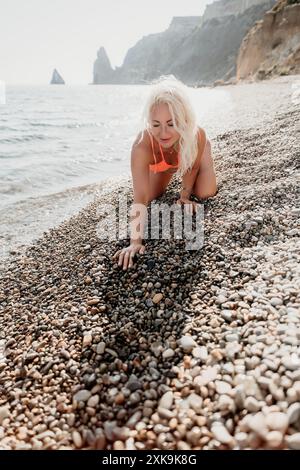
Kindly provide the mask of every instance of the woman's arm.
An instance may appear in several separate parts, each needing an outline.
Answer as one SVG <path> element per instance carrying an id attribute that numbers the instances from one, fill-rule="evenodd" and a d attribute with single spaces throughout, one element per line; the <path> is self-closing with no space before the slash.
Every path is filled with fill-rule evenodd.
<path id="1" fill-rule="evenodd" d="M 180 196 L 185 199 L 190 197 L 199 170 L 203 155 L 207 139 L 204 129 L 200 128 L 198 132 L 198 152 L 197 157 L 191 170 L 186 173 L 182 178 L 182 187 L 181 191 Z"/>
<path id="2" fill-rule="evenodd" d="M 180 199 L 188 199 L 191 195 L 192 191 L 199 169 L 200 168 L 193 168 L 185 174 L 182 178 L 182 184 L 180 194 Z"/>
<path id="3" fill-rule="evenodd" d="M 182 185 L 180 193 L 180 197 L 179 202 L 186 203 L 190 202 L 189 199 L 192 193 L 192 190 L 198 175 L 203 155 L 207 140 L 205 131 L 203 129 L 199 129 L 198 136 L 198 152 L 197 157 L 191 170 L 185 173 L 182 178 Z"/>
<path id="4" fill-rule="evenodd" d="M 149 180 L 149 172 L 148 151 L 143 147 L 133 147 L 131 154 L 131 169 L 133 185 L 133 192 L 134 196 L 130 214 L 130 227 L 131 243 L 142 243 L 147 212 L 147 207 L 149 200 L 150 187 Z"/>
<path id="5" fill-rule="evenodd" d="M 197 198 L 202 199 L 206 199 L 215 196 L 218 190 L 217 185 L 217 181 L 212 150 L 211 142 L 207 139 L 203 155 L 200 161 L 199 173 L 198 174 L 192 190 L 192 192 Z"/>
<path id="6" fill-rule="evenodd" d="M 149 182 L 149 152 L 142 146 L 136 146 L 134 143 L 131 153 L 131 169 L 133 184 L 133 191 L 134 195 L 133 202 L 130 212 L 130 220 L 129 224 L 130 230 L 130 245 L 127 247 L 117 251 L 113 257 L 114 259 L 118 257 L 118 265 L 125 270 L 133 266 L 133 259 L 136 253 L 144 254 L 145 248 L 142 244 L 146 219 L 147 217 L 147 207 L 149 200 L 149 191 L 150 187 Z"/>

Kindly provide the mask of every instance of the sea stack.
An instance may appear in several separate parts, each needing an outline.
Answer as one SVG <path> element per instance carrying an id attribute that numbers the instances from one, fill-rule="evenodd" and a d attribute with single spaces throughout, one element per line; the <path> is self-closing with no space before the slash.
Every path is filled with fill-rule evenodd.
<path id="1" fill-rule="evenodd" d="M 104 47 L 100 47 L 97 53 L 97 58 L 94 63 L 93 72 L 93 84 L 108 84 L 113 83 L 114 75 L 114 70 L 111 65 L 109 58 Z"/>
<path id="2" fill-rule="evenodd" d="M 56 69 L 54 69 L 52 77 L 50 84 L 65 84 L 65 82 L 61 76 Z"/>

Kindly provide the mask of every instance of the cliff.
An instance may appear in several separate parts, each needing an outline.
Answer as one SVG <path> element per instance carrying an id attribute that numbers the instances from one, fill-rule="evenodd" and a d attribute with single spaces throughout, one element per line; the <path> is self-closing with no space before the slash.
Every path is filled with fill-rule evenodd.
<path id="1" fill-rule="evenodd" d="M 245 35 L 257 20 L 261 18 L 265 11 L 274 5 L 274 0 L 267 0 L 252 6 L 241 13 L 236 15 L 225 15 L 222 17 L 214 17 L 203 22 L 200 27 L 193 31 L 181 46 L 172 63 L 171 69 L 174 74 L 187 83 L 191 85 L 209 85 L 218 80 L 228 80 L 236 77 L 236 62 L 240 45 Z"/>
<path id="2" fill-rule="evenodd" d="M 143 37 L 136 45 L 129 49 L 126 55 L 122 67 L 116 69 L 115 80 L 119 83 L 144 83 L 156 78 L 160 75 L 165 74 L 172 73 L 172 64 L 176 55 L 180 53 L 181 46 L 197 27 L 199 25 L 201 17 L 174 17 L 168 29 L 161 33 L 153 34 Z"/>
<path id="3" fill-rule="evenodd" d="M 128 50 L 122 66 L 112 69 L 104 47 L 94 66 L 94 83 L 106 83 L 133 84 L 146 83 L 164 74 L 173 74 L 189 85 L 210 85 L 219 80 L 236 79 L 236 62 L 240 46 L 244 37 L 257 20 L 261 19 L 264 13 L 274 5 L 275 0 L 221 0 L 206 7 L 203 17 L 175 17 L 166 31 L 145 36 L 134 46 Z"/>
<path id="4" fill-rule="evenodd" d="M 111 64 L 104 47 L 100 47 L 97 53 L 97 58 L 94 63 L 93 72 L 93 84 L 108 84 L 112 82 L 114 78 L 114 70 L 111 66 Z"/>
<path id="5" fill-rule="evenodd" d="M 239 52 L 237 63 L 237 79 L 262 79 L 276 75 L 293 74 L 300 73 L 300 0 L 279 0 L 274 8 L 266 13 L 261 21 L 257 22 L 244 39 Z"/>
<path id="6" fill-rule="evenodd" d="M 237 16 L 244 13 L 245 11 L 254 6 L 264 4 L 266 0 L 220 0 L 208 5 L 207 4 L 203 17 L 203 22 L 215 18 L 221 18 L 225 16 Z"/>

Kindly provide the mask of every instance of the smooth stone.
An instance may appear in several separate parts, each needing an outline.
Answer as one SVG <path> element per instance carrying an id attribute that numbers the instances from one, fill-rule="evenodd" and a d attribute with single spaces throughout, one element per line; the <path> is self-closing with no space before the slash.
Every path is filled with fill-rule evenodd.
<path id="1" fill-rule="evenodd" d="M 300 420 L 300 403 L 294 403 L 290 405 L 287 411 L 288 421 L 289 424 L 292 424 Z"/>
<path id="2" fill-rule="evenodd" d="M 285 437 L 286 442 L 289 448 L 293 450 L 300 450 L 300 432 L 293 434 Z"/>
<path id="3" fill-rule="evenodd" d="M 158 293 L 153 296 L 152 301 L 154 304 L 158 304 L 163 298 L 163 294 L 162 293 Z"/>
<path id="4" fill-rule="evenodd" d="M 91 397 L 91 392 L 87 390 L 83 389 L 83 390 L 78 391 L 73 397 L 77 402 L 82 401 L 84 402 L 89 400 L 88 399 Z"/>
<path id="5" fill-rule="evenodd" d="M 84 334 L 82 346 L 83 348 L 89 346 L 92 342 L 93 339 L 91 334 L 86 334 L 85 336 Z"/>
<path id="6" fill-rule="evenodd" d="M 266 441 L 269 447 L 273 448 L 277 448 L 281 445 L 283 438 L 283 434 L 279 431 L 273 430 L 275 431 L 270 431 L 266 436 Z"/>
<path id="7" fill-rule="evenodd" d="M 268 429 L 266 423 L 264 414 L 260 412 L 255 415 L 250 417 L 248 424 L 250 429 L 256 433 L 259 436 L 264 439 L 267 433 L 268 433 Z"/>
<path id="8" fill-rule="evenodd" d="M 283 304 L 283 302 L 281 298 L 273 297 L 270 301 L 271 305 L 275 307 L 276 306 L 278 306 Z"/>
<path id="9" fill-rule="evenodd" d="M 250 396 L 249 396 L 245 399 L 245 403 L 244 405 L 247 410 L 252 413 L 254 413 L 258 412 L 261 408 L 260 404 L 254 397 Z"/>
<path id="10" fill-rule="evenodd" d="M 203 407 L 203 401 L 202 397 L 194 393 L 191 393 L 188 397 L 188 402 L 190 406 L 196 413 L 200 413 Z"/>
<path id="11" fill-rule="evenodd" d="M 229 383 L 222 381 L 220 381 L 216 380 L 215 385 L 216 385 L 216 389 L 217 393 L 221 395 L 230 393 L 232 389 L 231 385 Z"/>
<path id="12" fill-rule="evenodd" d="M 196 342 L 194 340 L 191 336 L 184 336 L 180 338 L 179 343 L 182 348 L 185 352 L 191 352 L 193 348 L 197 346 Z"/>
<path id="13" fill-rule="evenodd" d="M 229 310 L 222 310 L 221 313 L 222 318 L 226 321 L 229 322 L 233 321 L 232 320 L 232 312 Z"/>
<path id="14" fill-rule="evenodd" d="M 99 342 L 97 345 L 96 349 L 96 353 L 100 355 L 102 355 L 104 353 L 106 345 L 105 342 Z"/>
<path id="15" fill-rule="evenodd" d="M 10 416 L 10 412 L 8 407 L 6 406 L 1 406 L 0 409 L 0 425 L 2 424 L 3 420 Z"/>
<path id="16" fill-rule="evenodd" d="M 192 351 L 192 353 L 193 357 L 194 357 L 201 360 L 202 362 L 206 362 L 206 361 L 208 357 L 208 352 L 206 347 L 205 346 L 202 346 L 198 347 L 194 347 Z"/>
<path id="17" fill-rule="evenodd" d="M 160 408 L 164 408 L 170 410 L 172 407 L 174 399 L 174 396 L 172 391 L 167 391 L 161 398 L 159 402 L 159 406 Z"/>
<path id="18" fill-rule="evenodd" d="M 170 348 L 166 349 L 162 354 L 162 356 L 164 359 L 168 359 L 174 356 L 175 354 L 174 350 Z"/>
<path id="19" fill-rule="evenodd" d="M 266 416 L 265 420 L 266 424 L 270 430 L 279 431 L 283 434 L 284 434 L 288 426 L 288 417 L 285 413 L 279 412 L 271 412 Z"/>
<path id="20" fill-rule="evenodd" d="M 78 448 L 78 449 L 82 447 L 83 441 L 82 443 L 82 438 L 79 432 L 77 431 L 73 431 L 72 434 L 72 439 L 76 448 Z"/>
<path id="21" fill-rule="evenodd" d="M 211 430 L 216 440 L 223 444 L 229 445 L 233 445 L 234 443 L 234 439 L 223 424 L 219 423 L 213 423 L 212 428 Z"/>
<path id="22" fill-rule="evenodd" d="M 214 367 L 208 367 L 207 369 L 202 372 L 203 373 L 199 375 L 194 378 L 194 383 L 200 386 L 204 386 L 211 382 L 215 380 L 218 374 L 217 369 Z"/>

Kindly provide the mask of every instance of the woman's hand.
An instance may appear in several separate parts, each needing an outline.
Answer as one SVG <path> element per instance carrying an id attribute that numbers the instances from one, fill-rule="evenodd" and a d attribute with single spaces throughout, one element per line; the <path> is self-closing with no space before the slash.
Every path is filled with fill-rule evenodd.
<path id="1" fill-rule="evenodd" d="M 184 209 L 188 215 L 189 214 L 192 215 L 192 214 L 197 212 L 199 204 L 189 199 L 184 197 L 180 197 L 177 201 L 176 204 L 182 205 L 182 204 L 184 205 Z"/>
<path id="2" fill-rule="evenodd" d="M 129 246 L 117 251 L 113 256 L 113 260 L 114 259 L 118 258 L 118 266 L 123 267 L 123 270 L 127 270 L 125 269 L 130 268 L 133 266 L 133 259 L 136 254 L 144 254 L 145 250 L 145 246 L 140 243 L 131 243 Z"/>

